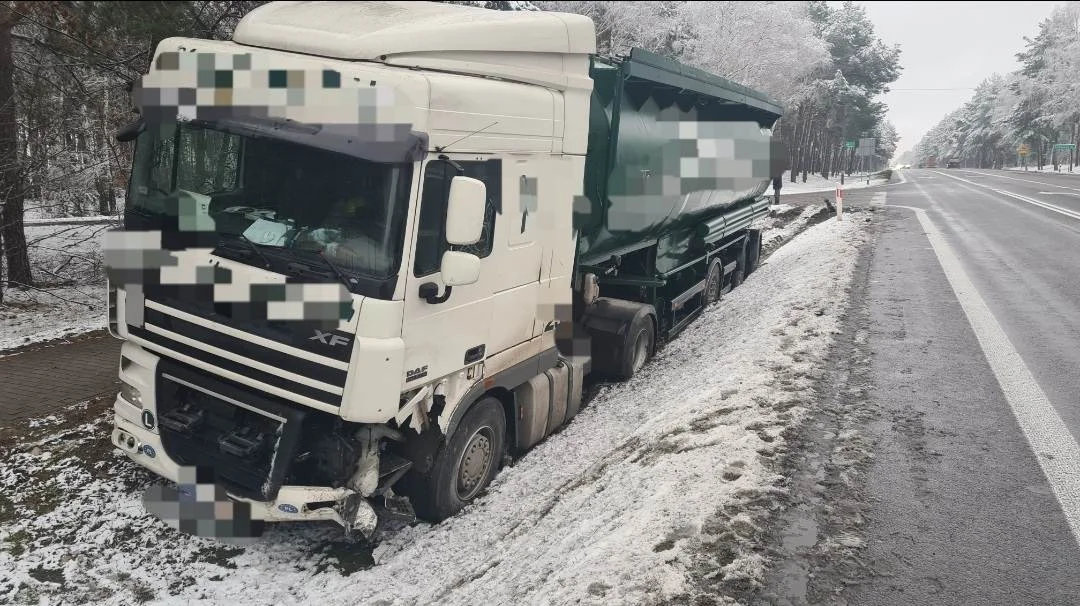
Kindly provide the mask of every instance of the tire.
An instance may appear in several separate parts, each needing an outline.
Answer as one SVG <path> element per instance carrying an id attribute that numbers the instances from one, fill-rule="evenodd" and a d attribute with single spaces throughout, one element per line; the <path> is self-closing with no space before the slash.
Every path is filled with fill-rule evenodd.
<path id="1" fill-rule="evenodd" d="M 468 410 L 455 431 L 439 450 L 427 475 L 410 482 L 409 498 L 417 517 L 436 524 L 453 516 L 482 493 L 497 474 L 505 448 L 506 420 L 501 402 L 490 396 L 478 401 Z"/>
<path id="2" fill-rule="evenodd" d="M 704 305 L 708 306 L 719 300 L 722 287 L 722 264 L 720 259 L 713 259 L 709 264 L 706 279 L 706 287 L 703 294 L 704 298 Z"/>
<path id="3" fill-rule="evenodd" d="M 737 260 L 737 265 L 732 275 L 732 280 L 731 284 L 732 288 L 738 287 L 744 281 L 747 267 L 748 251 L 748 247 L 746 241 L 741 248 Z"/>
<path id="4" fill-rule="evenodd" d="M 645 364 L 651 359 L 655 349 L 656 340 L 655 327 L 651 317 L 646 314 L 641 314 L 634 319 L 627 334 L 627 338 L 621 352 L 621 366 L 619 379 L 628 380 L 638 373 Z"/>
<path id="5" fill-rule="evenodd" d="M 762 243 L 761 232 L 755 229 L 750 231 L 748 241 L 747 264 L 747 270 L 744 275 L 748 276 L 754 272 L 759 267 L 762 249 Z"/>

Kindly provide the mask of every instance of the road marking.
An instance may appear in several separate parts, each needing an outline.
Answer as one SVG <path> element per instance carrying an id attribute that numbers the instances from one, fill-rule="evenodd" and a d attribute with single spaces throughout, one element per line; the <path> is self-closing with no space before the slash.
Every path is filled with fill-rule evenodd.
<path id="1" fill-rule="evenodd" d="M 1058 213 L 1073 219 L 1080 220 L 1080 212 L 1075 211 L 1061 207 L 1056 205 L 1004 190 L 999 189 L 955 176 L 941 173 L 940 174 L 984 189 L 988 189 L 995 192 Z"/>
<path id="2" fill-rule="evenodd" d="M 1037 192 L 1041 195 L 1061 195 L 1076 196 L 1080 196 L 1080 193 L 1066 192 Z"/>
<path id="3" fill-rule="evenodd" d="M 1080 546 L 1080 447 L 1038 384 L 964 270 L 958 257 L 922 208 L 892 205 L 913 211 L 925 232 L 951 286 L 964 311 L 1006 399 L 1059 503 L 1076 541 Z M 930 201 L 930 196 L 916 183 L 920 192 Z"/>
<path id="4" fill-rule="evenodd" d="M 1054 184 L 1043 181 L 1038 181 L 1029 179 L 1025 179 L 992 173 L 988 173 L 972 171 L 965 171 L 969 174 L 972 174 L 1013 180 L 1034 183 L 1044 186 L 1048 186 L 1080 192 L 1080 188 L 1077 188 Z"/>

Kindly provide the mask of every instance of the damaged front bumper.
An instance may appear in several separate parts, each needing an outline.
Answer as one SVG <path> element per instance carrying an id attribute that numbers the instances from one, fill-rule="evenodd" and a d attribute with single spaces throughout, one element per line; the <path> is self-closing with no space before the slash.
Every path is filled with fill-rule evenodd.
<path id="1" fill-rule="evenodd" d="M 274 499 L 266 501 L 247 498 L 225 489 L 214 481 L 209 471 L 179 464 L 169 457 L 159 435 L 128 418 L 133 406 L 118 395 L 114 407 L 116 414 L 111 442 L 134 461 L 175 485 L 171 486 L 158 484 L 150 487 L 143 495 L 144 505 L 148 511 L 174 528 L 197 535 L 222 539 L 238 539 L 255 537 L 261 534 L 263 523 L 297 521 L 334 521 L 344 527 L 347 533 L 358 532 L 367 538 L 373 534 L 378 521 L 376 513 L 366 498 L 357 491 L 345 488 L 281 485 Z"/>

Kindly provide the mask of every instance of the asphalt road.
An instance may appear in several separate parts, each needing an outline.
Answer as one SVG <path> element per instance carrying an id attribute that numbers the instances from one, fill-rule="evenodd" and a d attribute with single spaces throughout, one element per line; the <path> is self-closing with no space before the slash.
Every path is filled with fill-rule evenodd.
<path id="1" fill-rule="evenodd" d="M 1080 434 L 1080 176 L 955 169 L 905 171 L 906 182 L 883 187 L 885 207 L 878 211 L 876 240 L 855 288 L 860 309 L 851 315 L 860 345 L 840 352 L 857 360 L 864 351 L 867 368 L 849 372 L 861 382 L 846 391 L 867 394 L 856 403 L 866 418 L 857 429 L 867 437 L 869 462 L 853 489 L 823 500 L 808 491 L 794 496 L 797 503 L 817 503 L 818 544 L 795 554 L 789 549 L 780 570 L 806 569 L 808 579 L 793 593 L 790 580 L 773 580 L 760 601 L 773 604 L 958 605 L 1080 604 L 1080 547 L 1074 531 L 1080 510 L 1080 455 L 1075 440 Z M 866 547 L 847 560 L 829 551 L 828 542 L 842 536 L 855 536 Z M 815 456 L 837 450 L 818 443 L 807 448 Z M 850 511 L 845 525 L 836 525 L 838 511 Z"/>

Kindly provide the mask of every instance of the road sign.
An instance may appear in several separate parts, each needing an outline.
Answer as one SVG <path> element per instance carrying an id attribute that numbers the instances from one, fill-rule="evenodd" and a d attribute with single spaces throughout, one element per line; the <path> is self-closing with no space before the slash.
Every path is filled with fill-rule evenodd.
<path id="1" fill-rule="evenodd" d="M 1076 147 L 1076 144 L 1066 143 L 1060 143 L 1054 145 L 1054 150 L 1061 149 L 1072 149 Z"/>
<path id="2" fill-rule="evenodd" d="M 876 139 L 872 138 L 861 138 L 859 141 L 859 145 L 856 154 L 859 156 L 868 157 L 873 156 L 876 148 Z"/>
<path id="3" fill-rule="evenodd" d="M 1020 144 L 1018 147 L 1018 154 L 1022 156 L 1026 156 L 1030 154 L 1030 146 L 1027 144 Z"/>
<path id="4" fill-rule="evenodd" d="M 855 141 L 846 141 L 844 145 L 845 148 L 849 149 L 853 149 L 857 146 Z"/>

